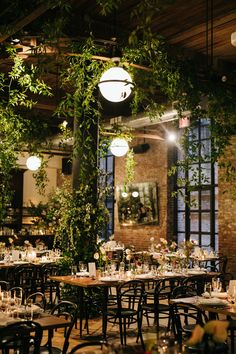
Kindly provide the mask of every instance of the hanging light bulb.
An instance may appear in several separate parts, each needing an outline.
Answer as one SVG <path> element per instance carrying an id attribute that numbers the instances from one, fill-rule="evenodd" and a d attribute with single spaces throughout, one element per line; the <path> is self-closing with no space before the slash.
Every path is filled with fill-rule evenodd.
<path id="1" fill-rule="evenodd" d="M 98 85 L 101 93 L 104 98 L 109 101 L 114 102 L 121 102 L 128 98 L 130 96 L 133 86 L 132 80 L 131 77 L 128 72 L 123 69 L 124 68 L 118 67 L 117 66 L 111 68 L 104 72 L 102 76 Z"/>
<path id="2" fill-rule="evenodd" d="M 30 170 L 34 171 L 38 170 L 41 165 L 41 159 L 39 157 L 35 156 L 31 156 L 27 159 L 26 164 L 27 168 Z"/>
<path id="3" fill-rule="evenodd" d="M 110 146 L 110 150 L 113 155 L 118 157 L 123 156 L 128 152 L 129 148 L 128 142 L 123 138 L 114 138 L 111 143 Z"/>

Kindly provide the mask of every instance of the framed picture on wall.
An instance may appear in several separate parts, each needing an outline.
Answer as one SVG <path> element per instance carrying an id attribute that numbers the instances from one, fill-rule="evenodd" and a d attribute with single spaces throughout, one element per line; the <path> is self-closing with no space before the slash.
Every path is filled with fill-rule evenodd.
<path id="1" fill-rule="evenodd" d="M 118 211 L 118 215 L 119 223 L 124 226 L 145 225 L 152 224 L 156 224 L 159 222 L 158 203 L 158 190 L 156 182 L 145 182 L 143 183 L 138 183 L 132 184 L 128 186 L 120 185 L 116 187 Z"/>

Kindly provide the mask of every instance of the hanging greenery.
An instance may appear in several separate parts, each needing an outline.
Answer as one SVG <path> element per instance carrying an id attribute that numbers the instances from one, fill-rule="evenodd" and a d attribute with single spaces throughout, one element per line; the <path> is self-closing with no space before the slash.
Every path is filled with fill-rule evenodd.
<path id="1" fill-rule="evenodd" d="M 25 112 L 31 110 L 36 103 L 37 95 L 41 95 L 48 96 L 52 95 L 51 90 L 47 84 L 38 78 L 37 69 L 34 65 L 27 66 L 20 57 L 17 56 L 15 51 L 10 48 L 8 49 L 9 57 L 13 63 L 12 69 L 7 73 L 0 73 L 0 94 L 1 98 L 0 105 L 0 191 L 0 224 L 2 224 L 6 216 L 7 207 L 10 203 L 12 198 L 11 181 L 12 171 L 18 167 L 17 163 L 19 152 L 25 150 L 32 151 L 36 151 L 41 144 L 45 143 L 45 137 L 47 130 L 47 126 L 42 125 L 42 122 L 33 122 Z"/>

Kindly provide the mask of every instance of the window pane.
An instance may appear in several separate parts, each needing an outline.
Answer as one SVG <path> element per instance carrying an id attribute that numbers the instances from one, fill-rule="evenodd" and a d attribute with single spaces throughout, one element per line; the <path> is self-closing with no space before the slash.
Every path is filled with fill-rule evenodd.
<path id="1" fill-rule="evenodd" d="M 211 141 L 209 140 L 205 140 L 201 142 L 201 154 L 202 158 L 206 161 L 207 159 L 209 162 L 211 155 Z"/>
<path id="2" fill-rule="evenodd" d="M 210 210 L 210 190 L 202 190 L 201 193 L 201 209 L 206 210 Z"/>
<path id="3" fill-rule="evenodd" d="M 113 156 L 109 156 L 107 159 L 107 172 L 111 172 L 109 173 L 113 172 Z"/>
<path id="4" fill-rule="evenodd" d="M 210 250 L 211 248 L 211 242 L 210 235 L 202 235 L 201 239 L 202 247 L 204 247 L 206 249 Z"/>
<path id="5" fill-rule="evenodd" d="M 199 214 L 197 213 L 190 213 L 190 231 L 199 231 Z"/>
<path id="6" fill-rule="evenodd" d="M 181 190 L 181 192 L 179 192 L 177 202 L 177 206 L 179 211 L 181 210 L 185 210 L 184 194 L 184 190 Z"/>
<path id="7" fill-rule="evenodd" d="M 215 172 L 215 184 L 218 184 L 218 163 L 216 163 L 214 164 Z"/>
<path id="8" fill-rule="evenodd" d="M 216 212 L 215 215 L 215 232 L 218 233 L 218 212 Z"/>
<path id="9" fill-rule="evenodd" d="M 198 165 L 192 165 L 189 170 L 189 175 L 190 185 L 199 185 L 199 169 Z"/>
<path id="10" fill-rule="evenodd" d="M 201 184 L 203 185 L 207 185 L 211 183 L 211 164 L 209 163 L 205 163 L 201 164 Z"/>
<path id="11" fill-rule="evenodd" d="M 215 210 L 218 210 L 218 187 L 215 187 Z"/>
<path id="12" fill-rule="evenodd" d="M 210 131 L 208 123 L 207 125 L 202 125 L 201 128 L 201 140 L 204 139 L 209 139 L 210 137 Z"/>
<path id="13" fill-rule="evenodd" d="M 199 193 L 198 191 L 194 191 L 190 193 L 190 200 L 191 206 L 191 210 L 198 210 L 199 208 Z"/>
<path id="14" fill-rule="evenodd" d="M 210 232 L 210 213 L 202 213 L 201 216 L 201 225 L 202 223 L 201 228 L 202 232 Z"/>
<path id="15" fill-rule="evenodd" d="M 183 212 L 178 212 L 178 231 L 185 231 L 185 213 Z"/>

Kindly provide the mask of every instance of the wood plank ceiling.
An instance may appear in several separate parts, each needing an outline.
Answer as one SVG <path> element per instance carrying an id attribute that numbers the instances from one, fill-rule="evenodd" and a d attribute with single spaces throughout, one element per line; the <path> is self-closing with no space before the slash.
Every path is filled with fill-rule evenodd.
<path id="1" fill-rule="evenodd" d="M 162 36 L 171 45 L 182 49 L 193 56 L 198 55 L 212 55 L 212 58 L 217 67 L 232 69 L 236 67 L 236 47 L 232 46 L 231 41 L 231 33 L 236 31 L 236 0 L 170 0 L 161 2 L 165 5 L 160 8 L 156 8 L 152 15 L 152 28 L 154 32 Z M 121 40 L 127 40 L 129 33 L 136 27 L 140 20 L 138 16 L 130 18 L 130 15 L 141 1 L 130 0 L 120 1 L 120 5 L 118 9 L 110 15 L 106 17 L 102 16 L 97 5 L 96 0 L 69 0 L 72 7 L 70 18 L 65 35 L 67 41 L 76 38 L 86 37 L 91 31 L 96 39 L 101 39 L 101 42 L 109 42 L 114 36 Z M 34 25 L 36 20 L 44 16 L 53 16 L 55 9 L 49 9 L 41 4 L 38 8 L 32 9 L 22 17 L 17 17 L 17 12 L 13 18 L 12 23 L 8 23 L 8 27 L 12 29 L 4 36 L 0 34 L 0 42 L 17 33 L 20 29 L 27 32 L 27 36 L 29 43 L 31 36 L 34 44 L 35 38 L 40 37 L 40 28 Z M 55 105 L 48 104 L 44 105 L 46 110 Z M 2 65 L 8 66 L 7 58 L 6 61 L 2 60 Z M 1 22 L 5 19 L 0 14 Z"/>

